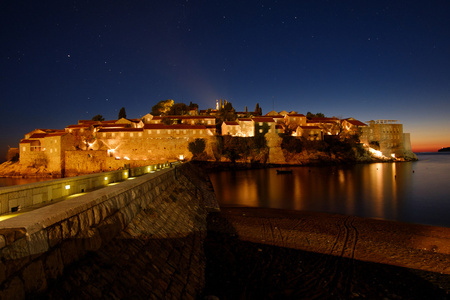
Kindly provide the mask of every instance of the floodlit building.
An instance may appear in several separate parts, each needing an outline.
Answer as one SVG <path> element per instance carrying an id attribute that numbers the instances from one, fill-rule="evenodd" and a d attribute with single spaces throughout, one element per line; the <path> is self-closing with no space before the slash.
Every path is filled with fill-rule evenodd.
<path id="1" fill-rule="evenodd" d="M 380 151 L 384 156 L 389 157 L 403 157 L 405 150 L 404 140 L 403 125 L 397 122 L 399 120 L 372 120 L 367 122 L 369 126 L 362 127 L 360 140 L 365 144 L 374 149 Z"/>

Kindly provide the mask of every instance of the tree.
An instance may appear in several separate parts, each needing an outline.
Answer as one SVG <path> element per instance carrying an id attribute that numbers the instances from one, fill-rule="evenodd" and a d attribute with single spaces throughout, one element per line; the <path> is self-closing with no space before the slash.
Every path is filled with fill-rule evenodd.
<path id="1" fill-rule="evenodd" d="M 119 112 L 118 117 L 118 119 L 125 118 L 126 118 L 126 112 L 125 107 L 122 107 Z"/>
<path id="2" fill-rule="evenodd" d="M 259 105 L 259 103 L 257 103 L 255 107 L 255 115 L 260 116 L 262 115 L 262 109 Z"/>
<path id="3" fill-rule="evenodd" d="M 103 116 L 99 114 L 97 115 L 95 115 L 92 119 L 92 121 L 103 121 L 105 120 Z"/>
<path id="4" fill-rule="evenodd" d="M 224 108 L 219 109 L 217 116 L 218 119 L 223 122 L 224 121 L 235 121 L 237 117 L 234 109 L 231 102 L 226 102 L 226 100 L 225 99 L 226 104 L 222 107 Z"/>
<path id="5" fill-rule="evenodd" d="M 192 153 L 194 158 L 198 157 L 200 154 L 204 152 L 206 145 L 205 140 L 200 138 L 198 138 L 188 144 L 188 148 L 191 153 Z"/>
<path id="6" fill-rule="evenodd" d="M 198 104 L 194 103 L 193 104 L 191 100 L 189 105 L 190 106 L 188 106 L 190 110 L 195 109 L 197 109 L 197 111 L 199 107 Z"/>
<path id="7" fill-rule="evenodd" d="M 172 105 L 167 113 L 167 115 L 185 115 L 188 113 L 189 109 L 189 108 L 186 104 L 182 103 L 177 103 Z"/>
<path id="8" fill-rule="evenodd" d="M 155 116 L 166 115 L 167 115 L 171 108 L 174 104 L 174 100 L 170 99 L 166 99 L 168 100 L 163 100 L 159 101 L 156 105 L 155 104 L 152 108 L 151 114 Z"/>
<path id="9" fill-rule="evenodd" d="M 307 112 L 306 117 L 309 118 L 317 117 L 321 118 L 325 118 L 325 115 L 323 113 L 319 113 L 313 114 L 311 112 Z"/>

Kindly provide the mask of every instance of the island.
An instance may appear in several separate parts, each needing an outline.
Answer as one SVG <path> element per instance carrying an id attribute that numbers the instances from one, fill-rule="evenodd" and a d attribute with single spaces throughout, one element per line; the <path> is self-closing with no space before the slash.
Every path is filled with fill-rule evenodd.
<path id="1" fill-rule="evenodd" d="M 81 120 L 62 129 L 36 129 L 26 134 L 20 142 L 15 154 L 10 153 L 11 160 L 0 166 L 0 176 L 29 177 L 68 177 L 142 166 L 154 163 L 180 160 L 184 161 L 193 159 L 206 162 L 272 166 L 349 163 L 381 161 L 405 161 L 418 159 L 411 150 L 410 135 L 403 132 L 403 125 L 396 120 L 374 120 L 363 122 L 353 118 L 326 117 L 321 113 L 313 114 L 309 112 L 305 115 L 294 111 L 271 111 L 263 115 L 258 103 L 254 111 L 236 111 L 230 102 L 216 100 L 216 109 L 199 110 L 196 104 L 174 103 L 171 99 L 161 101 L 153 107 L 151 112 L 140 118 L 127 118 L 124 108 L 117 120 L 104 120 L 100 114 L 89 120 Z"/>

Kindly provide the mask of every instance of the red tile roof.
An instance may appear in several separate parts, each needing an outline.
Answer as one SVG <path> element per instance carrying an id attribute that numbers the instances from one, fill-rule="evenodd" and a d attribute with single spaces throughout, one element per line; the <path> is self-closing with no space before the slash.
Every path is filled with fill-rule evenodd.
<path id="1" fill-rule="evenodd" d="M 32 134 L 29 138 L 30 139 L 36 139 L 43 138 L 48 134 L 46 133 L 36 133 Z"/>
<path id="2" fill-rule="evenodd" d="M 358 120 L 344 120 L 351 124 L 355 126 L 366 126 L 368 125 Z"/>
<path id="3" fill-rule="evenodd" d="M 254 121 L 257 122 L 275 122 L 275 120 L 271 117 L 255 117 L 251 119 Z"/>
<path id="4" fill-rule="evenodd" d="M 187 129 L 193 129 L 191 130 L 198 129 L 206 129 L 207 127 L 203 125 L 188 125 L 180 124 L 174 125 L 154 124 L 146 124 L 144 127 L 144 129 L 149 130 L 154 130 L 159 129 L 168 130 Z M 214 127 L 215 129 L 215 126 L 211 126 Z"/>
<path id="5" fill-rule="evenodd" d="M 141 128 L 102 128 L 97 132 L 139 132 L 141 131 L 142 133 L 143 129 Z"/>
<path id="6" fill-rule="evenodd" d="M 315 122 L 320 122 L 324 123 L 329 122 L 334 122 L 339 121 L 339 119 L 334 117 L 323 117 L 325 118 L 319 117 L 312 117 L 308 119 Z"/>
<path id="7" fill-rule="evenodd" d="M 288 113 L 287 116 L 292 117 L 305 117 L 305 115 L 301 114 Z"/>

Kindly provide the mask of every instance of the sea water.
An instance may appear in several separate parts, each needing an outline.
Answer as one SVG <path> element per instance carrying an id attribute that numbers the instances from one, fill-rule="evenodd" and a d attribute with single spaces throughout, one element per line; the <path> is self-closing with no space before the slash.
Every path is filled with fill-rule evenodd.
<path id="1" fill-rule="evenodd" d="M 414 162 L 359 164 L 353 165 L 310 167 L 292 167 L 292 174 L 277 174 L 276 169 L 264 169 L 222 172 L 210 174 L 217 198 L 221 206 L 238 206 L 276 208 L 295 210 L 314 211 L 333 213 L 441 226 L 450 227 L 450 154 L 444 153 L 422 153 L 418 155 L 419 160 Z"/>

